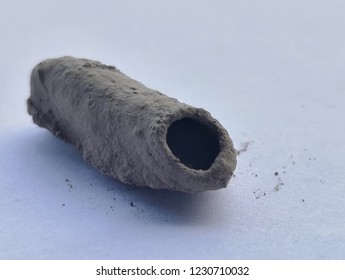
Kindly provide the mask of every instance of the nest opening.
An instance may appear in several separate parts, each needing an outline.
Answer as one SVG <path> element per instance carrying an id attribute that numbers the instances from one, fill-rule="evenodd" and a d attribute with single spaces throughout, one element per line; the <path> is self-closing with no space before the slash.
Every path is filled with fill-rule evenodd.
<path id="1" fill-rule="evenodd" d="M 205 170 L 209 169 L 218 155 L 220 150 L 219 139 L 217 132 L 209 126 L 197 120 L 190 118 L 184 118 L 174 122 L 169 126 L 167 134 L 167 143 L 174 156 L 180 160 L 180 162 L 190 168 L 198 170 Z"/>

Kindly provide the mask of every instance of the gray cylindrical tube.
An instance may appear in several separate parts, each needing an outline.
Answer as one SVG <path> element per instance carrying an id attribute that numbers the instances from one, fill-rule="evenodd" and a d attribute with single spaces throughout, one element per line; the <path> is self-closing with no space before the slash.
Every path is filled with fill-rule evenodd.
<path id="1" fill-rule="evenodd" d="M 90 163 L 97 169 L 123 182 L 139 186 L 146 186 L 157 189 L 165 189 L 186 192 L 195 192 L 223 188 L 227 186 L 236 166 L 236 153 L 228 133 L 207 111 L 181 103 L 128 77 L 112 66 L 107 66 L 95 61 L 70 57 L 62 57 L 41 62 L 33 69 L 31 77 L 31 95 L 28 101 L 28 111 L 35 123 L 50 130 L 56 136 L 75 145 L 86 161 Z"/>

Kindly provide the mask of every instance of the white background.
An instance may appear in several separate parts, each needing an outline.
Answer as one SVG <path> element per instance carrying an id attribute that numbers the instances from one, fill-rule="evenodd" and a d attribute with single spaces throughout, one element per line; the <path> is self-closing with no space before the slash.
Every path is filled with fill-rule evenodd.
<path id="1" fill-rule="evenodd" d="M 1 1 L 0 17 L 0 259 L 308 259 L 345 259 L 345 131 L 345 2 L 333 0 L 201 1 Z M 34 124 L 26 111 L 26 100 L 30 94 L 29 79 L 31 69 L 43 59 L 64 55 L 89 58 L 118 67 L 124 73 L 148 86 L 191 105 L 207 109 L 229 132 L 237 149 L 248 148 L 239 155 L 236 173 L 226 189 L 196 194 L 186 194 L 137 188 L 125 185 L 96 171 L 83 161 L 73 146 L 64 143 Z"/>

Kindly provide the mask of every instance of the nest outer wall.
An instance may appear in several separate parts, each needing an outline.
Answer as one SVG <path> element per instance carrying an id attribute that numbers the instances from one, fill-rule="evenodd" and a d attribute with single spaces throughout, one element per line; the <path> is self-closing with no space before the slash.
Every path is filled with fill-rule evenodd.
<path id="1" fill-rule="evenodd" d="M 195 192 L 218 189 L 226 187 L 236 167 L 236 152 L 228 132 L 206 110 L 190 106 L 149 88 L 127 76 L 114 67 L 105 65 L 95 61 L 70 57 L 63 57 L 43 61 L 34 68 L 31 75 L 31 94 L 27 102 L 29 112 L 36 124 L 49 130 L 57 137 L 76 146 L 83 158 L 98 170 L 128 184 L 185 192 Z"/>

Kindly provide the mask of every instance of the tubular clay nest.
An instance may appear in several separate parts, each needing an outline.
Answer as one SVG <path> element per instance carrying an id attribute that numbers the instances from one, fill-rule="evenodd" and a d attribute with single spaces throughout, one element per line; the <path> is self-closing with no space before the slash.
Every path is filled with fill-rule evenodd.
<path id="1" fill-rule="evenodd" d="M 27 102 L 29 112 L 36 124 L 49 130 L 57 137 L 76 146 L 84 159 L 100 171 L 128 184 L 185 192 L 195 192 L 218 189 L 226 187 L 236 167 L 236 153 L 227 131 L 206 110 L 190 106 L 149 88 L 125 75 L 114 67 L 105 65 L 95 61 L 70 57 L 44 60 L 34 68 L 31 75 L 31 95 Z"/>

